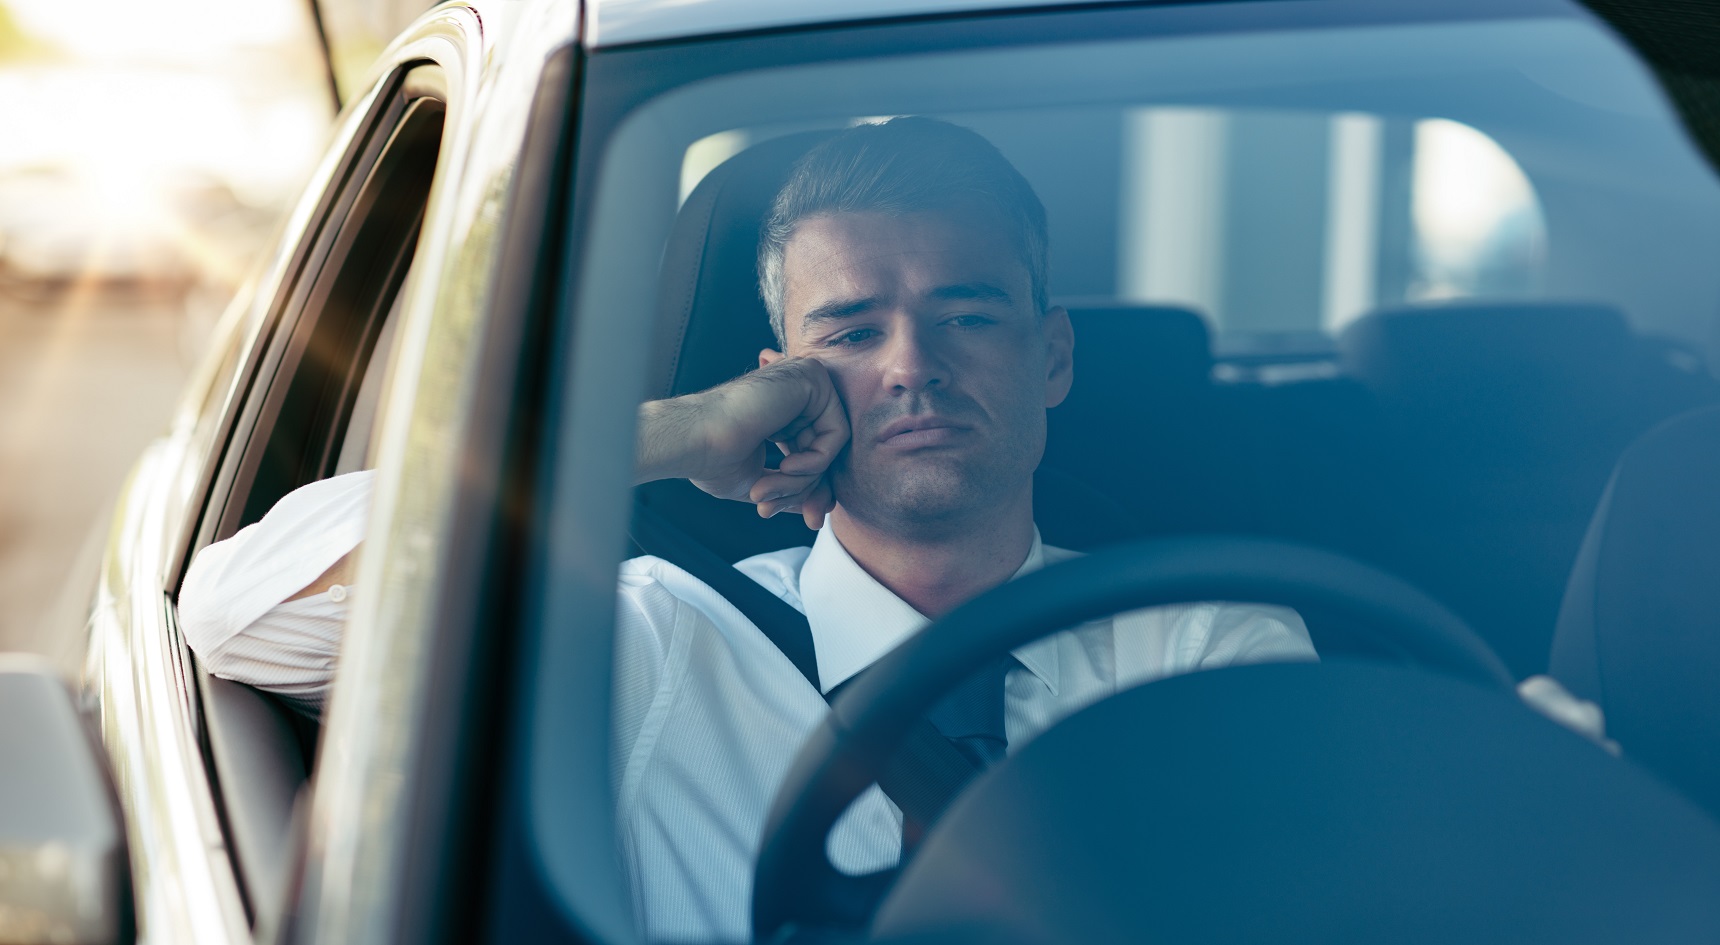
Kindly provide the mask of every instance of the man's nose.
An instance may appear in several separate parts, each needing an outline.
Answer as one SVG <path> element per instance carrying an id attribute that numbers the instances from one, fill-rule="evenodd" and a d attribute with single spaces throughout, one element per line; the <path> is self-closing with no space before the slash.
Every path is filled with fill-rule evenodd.
<path id="1" fill-rule="evenodd" d="M 949 381 L 949 368 L 932 341 L 919 329 L 895 332 L 885 346 L 886 362 L 883 381 L 891 393 L 900 394 L 945 387 Z"/>

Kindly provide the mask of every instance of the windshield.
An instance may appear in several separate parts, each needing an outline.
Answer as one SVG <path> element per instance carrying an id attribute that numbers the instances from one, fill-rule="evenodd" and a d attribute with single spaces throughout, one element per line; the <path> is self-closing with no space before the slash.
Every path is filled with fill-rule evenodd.
<path id="1" fill-rule="evenodd" d="M 1566 578 L 1612 466 L 1626 445 L 1659 420 L 1720 398 L 1706 361 L 1720 294 L 1720 183 L 1692 146 L 1648 73 L 1612 35 L 1578 14 L 1309 25 L 1267 3 L 1077 12 L 883 27 L 596 53 L 581 134 L 576 309 L 597 325 L 649 319 L 654 339 L 641 364 L 636 518 L 615 623 L 601 644 L 576 642 L 593 627 L 557 626 L 554 588 L 544 611 L 546 646 L 613 661 L 606 751 L 619 871 L 633 925 L 651 940 L 733 940 L 749 936 L 753 863 L 769 803 L 831 693 L 960 601 L 1022 575 L 1128 539 L 1220 533 L 1287 540 L 1344 554 L 1403 578 L 1461 616 L 1520 678 L 1543 672 Z M 1118 615 L 1010 652 L 997 671 L 1000 721 L 932 722 L 966 753 L 989 730 L 1001 755 L 1090 702 L 1139 682 L 1245 662 L 1310 659 L 1357 643 L 1354 629 L 1266 604 L 1193 602 Z M 831 860 L 850 873 L 886 868 L 914 845 L 912 814 L 874 790 L 852 807 L 830 838 Z M 701 554 L 739 570 L 773 601 L 749 604 L 690 562 Z M 765 628 L 779 603 L 811 626 L 805 654 Z M 729 383 L 751 371 L 769 384 Z"/>

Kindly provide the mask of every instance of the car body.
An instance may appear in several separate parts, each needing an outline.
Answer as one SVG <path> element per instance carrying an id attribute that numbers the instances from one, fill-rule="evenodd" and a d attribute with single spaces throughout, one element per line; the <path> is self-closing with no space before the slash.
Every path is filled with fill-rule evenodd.
<path id="1" fill-rule="evenodd" d="M 681 174 L 680 201 L 693 200 L 702 175 L 667 166 L 639 112 L 672 100 L 681 119 L 760 95 L 756 126 L 795 128 L 775 67 L 827 92 L 867 75 L 905 102 L 935 56 L 973 53 L 973 73 L 997 82 L 987 51 L 1094 42 L 1101 32 L 1159 44 L 1166 83 L 1199 71 L 1207 40 L 1330 28 L 1443 30 L 1506 62 L 1522 22 L 1547 19 L 1572 45 L 1555 48 L 1529 84 L 1617 120 L 1652 145 L 1653 161 L 1596 146 L 1573 170 L 1555 147 L 1566 125 L 1523 138 L 1517 173 L 1542 183 L 1544 220 L 1504 213 L 1466 246 L 1502 267 L 1587 226 L 1597 248 L 1630 244 L 1661 227 L 1696 254 L 1720 244 L 1711 224 L 1720 189 L 1661 101 L 1610 98 L 1562 59 L 1585 49 L 1649 87 L 1627 47 L 1575 4 L 1538 0 L 1503 6 L 1309 0 L 1183 4 L 1013 4 L 995 0 L 865 3 L 712 2 L 496 0 L 436 6 L 391 44 L 340 116 L 328 151 L 270 256 L 228 310 L 168 432 L 139 459 L 118 504 L 93 590 L 81 697 L 99 729 L 124 821 L 136 939 L 158 942 L 632 941 L 636 936 L 624 878 L 614 866 L 607 699 L 615 568 L 626 542 L 632 407 L 642 395 L 679 392 L 698 378 L 656 383 L 651 318 L 636 316 L 639 266 L 655 271 L 675 208 L 658 199 L 661 226 L 628 223 L 629 174 Z M 255 519 L 286 491 L 309 480 L 374 464 L 382 473 L 335 697 L 319 731 L 250 688 L 203 674 L 178 629 L 174 598 L 192 554 Z M 1343 398 L 1290 403 L 1301 380 L 1327 381 L 1353 367 L 1319 330 L 1245 330 L 1219 336 L 1205 373 L 1277 398 L 1262 428 L 1351 442 Z M 1684 303 L 1709 291 L 1704 265 L 1655 251 L 1656 271 L 1617 291 L 1662 314 L 1656 365 L 1692 407 L 1709 401 L 1712 380 L 1684 362 L 1719 308 L 1692 313 Z M 1352 454 L 1323 453 L 1333 466 L 1294 465 L 1309 487 L 1265 492 L 1290 537 L 1366 557 L 1319 509 L 1358 498 L 1340 473 Z M 1544 598 L 1498 613 L 1464 606 L 1496 592 L 1484 583 L 1434 588 L 1465 617 L 1538 623 L 1507 661 L 1526 676 L 1552 631 Z M 1492 539 L 1432 547 L 1404 538 L 1409 553 L 1372 559 L 1419 582 Z M 1201 92 L 1191 84 L 1140 125 L 1199 137 Z M 1555 524 L 1559 589 L 1605 475 Z M 1618 174 L 1651 211 L 1617 199 L 1557 203 L 1558 186 Z M 1457 387 L 1504 404 L 1525 390 L 1508 351 L 1502 375 L 1466 377 Z M 1318 74 L 1320 55 L 1261 44 L 1260 56 Z M 1220 530 L 1235 520 L 1172 517 L 1157 534 Z M 1384 132 L 1322 111 L 1337 142 Z M 1459 254 L 1439 278 L 1500 284 Z M 1460 397 L 1411 414 L 1428 425 L 1467 409 Z M 863 67 L 902 56 L 902 89 Z M 1559 257 L 1561 288 L 1600 261 Z M 1139 383 L 1166 376 L 1143 348 Z M 1099 78 L 1130 49 L 1092 56 Z M 1477 522 L 1521 531 L 1540 526 L 1506 516 Z M 710 528 L 712 545 L 742 531 L 723 520 Z M 1607 441 L 1601 463 L 1609 469 L 1625 445 Z M 1417 69 L 1456 48 L 1430 45 Z M 1465 120 L 1433 109 L 1416 120 Z M 1446 497 L 1466 509 L 1488 497 Z M 1068 304 L 1087 313 L 1119 302 Z"/>

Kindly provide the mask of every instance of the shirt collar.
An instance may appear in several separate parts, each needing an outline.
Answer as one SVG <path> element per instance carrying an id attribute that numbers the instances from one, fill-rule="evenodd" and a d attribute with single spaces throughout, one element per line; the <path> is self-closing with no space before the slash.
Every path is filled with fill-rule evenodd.
<path id="1" fill-rule="evenodd" d="M 813 637 L 821 687 L 825 693 L 860 672 L 928 623 L 927 618 L 876 580 L 854 561 L 827 524 L 819 533 L 800 573 L 799 592 Z M 1013 651 L 1013 655 L 1056 694 L 1059 688 L 1059 665 L 1055 638 L 1046 638 Z M 1042 568 L 1045 560 L 1044 548 L 1036 528 L 1029 553 L 1012 579 Z"/>

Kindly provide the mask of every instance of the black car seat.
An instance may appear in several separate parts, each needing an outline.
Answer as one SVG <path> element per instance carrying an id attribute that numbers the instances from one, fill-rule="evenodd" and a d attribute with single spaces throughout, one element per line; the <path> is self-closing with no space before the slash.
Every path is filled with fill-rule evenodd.
<path id="1" fill-rule="evenodd" d="M 1630 447 L 1619 462 L 1585 536 L 1563 600 L 1551 651 L 1550 672 L 1572 691 L 1603 706 L 1609 734 L 1629 756 L 1642 762 L 1720 817 L 1720 408 L 1708 407 L 1666 421 Z"/>
<path id="2" fill-rule="evenodd" d="M 659 326 L 648 397 L 671 397 L 706 389 L 756 368 L 760 349 L 777 347 L 757 288 L 756 257 L 761 225 L 772 200 L 785 182 L 795 161 L 830 132 L 815 131 L 788 135 L 757 144 L 728 159 L 705 176 L 682 205 L 665 248 L 659 283 Z M 764 520 L 747 504 L 713 500 L 685 481 L 667 480 L 641 486 L 637 498 L 730 562 L 766 551 L 810 543 L 812 534 L 795 514 Z"/>
<path id="3" fill-rule="evenodd" d="M 1287 381 L 1243 380 L 1219 385 L 1223 422 L 1216 430 L 1227 442 L 1213 445 L 1240 474 L 1247 474 L 1250 501 L 1242 506 L 1250 517 L 1239 531 L 1313 544 L 1381 565 L 1403 536 L 1397 507 L 1385 488 L 1377 458 L 1381 452 L 1382 424 L 1376 399 L 1367 387 L 1351 378 L 1316 375 Z"/>
<path id="4" fill-rule="evenodd" d="M 1131 536 L 1196 531 L 1236 531 L 1213 522 L 1213 514 L 1241 520 L 1244 489 L 1232 476 L 1207 472 L 1228 465 L 1213 462 L 1211 444 L 1220 421 L 1212 378 L 1213 358 L 1209 326 L 1200 313 L 1176 306 L 1078 303 L 1068 307 L 1075 332 L 1075 382 L 1065 402 L 1051 411 L 1042 476 L 1072 474 L 1091 484 L 1126 513 L 1107 519 L 1114 527 L 1110 535 L 1057 540 L 1047 533 L 1052 543 L 1083 547 Z M 1055 528 L 1069 517 L 1041 513 Z"/>
<path id="5" fill-rule="evenodd" d="M 1384 426 L 1380 464 L 1401 514 L 1404 533 L 1383 563 L 1440 597 L 1474 626 L 1520 676 L 1542 670 L 1562 591 L 1591 512 L 1623 447 L 1653 423 L 1692 405 L 1706 388 L 1662 383 L 1665 373 L 1643 368 L 1642 348 L 1617 309 L 1599 305 L 1544 303 L 1460 303 L 1382 311 L 1357 320 L 1339 339 L 1341 366 L 1377 397 Z"/>
<path id="6" fill-rule="evenodd" d="M 1084 549 L 1139 534 L 1145 529 L 1141 503 L 1117 498 L 1158 492 L 1167 480 L 1157 459 L 1166 446 L 1159 437 L 1201 429 L 1212 363 L 1207 328 L 1199 315 L 1181 308 L 1113 307 L 1073 310 L 1078 349 L 1133 352 L 1131 359 L 1092 359 L 1090 365 L 1127 364 L 1126 372 L 1080 371 L 1068 403 L 1051 412 L 1048 459 L 1036 479 L 1036 505 L 1044 539 L 1053 544 Z M 776 346 L 756 284 L 756 255 L 761 221 L 796 160 L 830 132 L 803 132 L 765 141 L 734 156 L 703 177 L 683 205 L 666 246 L 660 282 L 658 339 L 650 397 L 669 397 L 705 389 L 756 368 L 759 349 Z M 638 500 L 729 561 L 766 551 L 810 543 L 813 536 L 796 515 L 761 520 L 748 504 L 714 500 L 684 481 L 661 481 L 640 487 Z M 1088 473 L 1099 450 L 1118 474 L 1108 489 L 1094 483 Z M 1187 462 L 1188 450 L 1177 450 L 1180 461 Z"/>

